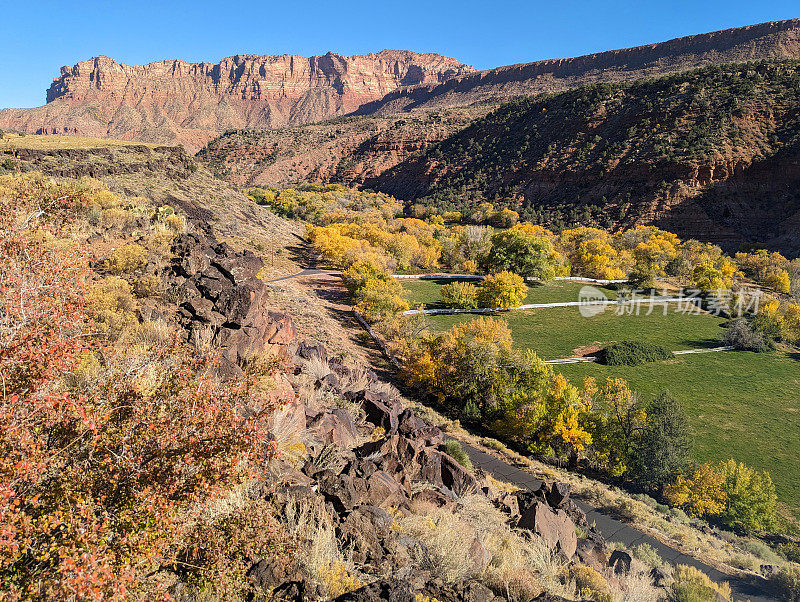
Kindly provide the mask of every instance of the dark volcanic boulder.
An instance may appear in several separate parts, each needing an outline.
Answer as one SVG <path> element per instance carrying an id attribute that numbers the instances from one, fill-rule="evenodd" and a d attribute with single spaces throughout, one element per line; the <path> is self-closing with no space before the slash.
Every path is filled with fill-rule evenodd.
<path id="1" fill-rule="evenodd" d="M 563 510 L 553 511 L 546 503 L 537 501 L 530 504 L 521 505 L 520 509 L 521 515 L 517 523 L 517 527 L 527 529 L 539 535 L 550 548 L 560 550 L 569 560 L 575 554 L 577 543 L 577 538 L 574 524 Z"/>
<path id="2" fill-rule="evenodd" d="M 382 508 L 387 508 L 393 506 L 399 506 L 408 502 L 408 496 L 405 488 L 388 473 L 384 471 L 377 471 L 364 481 L 364 493 L 359 492 L 361 501 L 368 504 Z"/>
<path id="3" fill-rule="evenodd" d="M 408 581 L 391 579 L 378 581 L 342 595 L 334 599 L 336 602 L 373 602 L 378 601 L 401 602 L 416 602 L 416 596 L 412 589 L 411 585 Z"/>
<path id="4" fill-rule="evenodd" d="M 479 491 L 479 484 L 476 478 L 465 468 L 449 455 L 443 454 L 441 465 L 441 480 L 443 485 L 460 496 L 471 494 L 475 493 Z"/>
<path id="5" fill-rule="evenodd" d="M 300 602 L 304 599 L 305 585 L 303 572 L 291 557 L 270 556 L 254 564 L 247 573 L 247 578 L 256 591 L 267 592 L 272 592 L 271 600 L 283 600 Z"/>
<path id="6" fill-rule="evenodd" d="M 296 343 L 297 333 L 289 315 L 271 311 L 267 305 L 267 287 L 257 276 L 264 263 L 250 251 L 237 252 L 225 243 L 219 243 L 211 234 L 193 233 L 179 235 L 172 245 L 173 261 L 163 277 L 174 292 L 179 309 L 178 316 L 187 333 L 188 340 L 195 344 L 212 344 L 221 349 L 224 363 L 220 371 L 225 375 L 241 374 L 241 366 L 252 357 L 264 354 L 287 359 L 291 356 L 287 347 Z"/>
<path id="7" fill-rule="evenodd" d="M 361 564 L 369 563 L 374 564 L 379 562 L 386 556 L 381 542 L 389 536 L 393 519 L 385 510 L 373 506 L 363 505 L 353 510 L 337 528 L 337 537 L 341 542 L 353 555 L 354 562 Z"/>
<path id="8" fill-rule="evenodd" d="M 602 544 L 586 539 L 579 539 L 577 543 L 576 554 L 580 562 L 602 573 L 608 565 L 608 557 Z"/>
<path id="9" fill-rule="evenodd" d="M 550 506 L 555 509 L 563 507 L 569 499 L 570 492 L 570 488 L 569 484 L 560 482 L 555 482 L 545 486 L 545 499 Z"/>
<path id="10" fill-rule="evenodd" d="M 297 355 L 301 358 L 306 360 L 317 359 L 321 360 L 323 362 L 327 362 L 328 358 L 326 348 L 322 345 L 311 345 L 305 341 L 301 341 L 298 346 L 297 351 Z"/>
<path id="11" fill-rule="evenodd" d="M 447 507 L 449 508 L 455 506 L 456 500 L 452 497 L 434 489 L 424 489 L 412 495 L 412 500 L 419 503 L 426 504 L 441 508 L 442 507 Z"/>
<path id="12" fill-rule="evenodd" d="M 309 425 L 309 429 L 315 433 L 322 443 L 335 445 L 342 449 L 351 449 L 359 440 L 359 434 L 355 425 L 351 414 L 345 410 L 336 408 L 328 413 L 318 415 Z"/>
<path id="13" fill-rule="evenodd" d="M 423 599 L 437 600 L 441 602 L 490 602 L 497 599 L 489 588 L 476 581 L 466 581 L 450 586 L 445 584 L 438 580 L 431 580 L 425 584 L 420 593 L 420 598 Z"/>
<path id="14" fill-rule="evenodd" d="M 332 504 L 337 513 L 342 514 L 353 509 L 360 501 L 354 485 L 353 477 L 347 474 L 334 474 L 332 471 L 326 470 L 316 476 L 319 494 L 322 494 L 326 501 Z"/>
<path id="15" fill-rule="evenodd" d="M 361 404 L 365 412 L 367 420 L 376 426 L 382 427 L 387 434 L 393 434 L 397 432 L 398 424 L 398 419 L 401 408 L 398 404 L 392 401 L 386 393 L 377 393 L 367 390 L 355 392 L 346 394 L 346 396 L 350 401 Z"/>
<path id="16" fill-rule="evenodd" d="M 620 550 L 614 550 L 609 559 L 608 565 L 613 569 L 616 574 L 628 574 L 630 571 L 632 560 L 631 556 L 627 552 Z"/>
<path id="17" fill-rule="evenodd" d="M 439 446 L 443 441 L 443 432 L 437 427 L 432 425 L 417 417 L 411 409 L 407 407 L 398 417 L 398 432 L 406 438 L 421 441 L 430 446 Z"/>

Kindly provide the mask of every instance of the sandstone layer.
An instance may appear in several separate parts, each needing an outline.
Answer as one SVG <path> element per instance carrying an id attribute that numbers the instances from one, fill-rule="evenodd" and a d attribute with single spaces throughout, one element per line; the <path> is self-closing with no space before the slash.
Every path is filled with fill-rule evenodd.
<path id="1" fill-rule="evenodd" d="M 357 114 L 390 114 L 414 109 L 459 106 L 480 102 L 496 102 L 527 95 L 558 92 L 588 83 L 630 81 L 709 65 L 779 58 L 800 58 L 800 19 L 771 22 L 683 37 L 659 43 L 568 58 L 552 59 L 513 65 L 461 75 L 441 83 L 426 83 L 397 89 L 379 100 L 359 107 Z"/>
<path id="2" fill-rule="evenodd" d="M 0 128 L 36 133 L 81 135 L 184 145 L 192 153 L 220 133 L 230 128 L 263 128 L 314 122 L 349 113 L 401 86 L 439 83 L 472 70 L 454 59 L 435 54 L 422 54 L 406 51 L 385 50 L 375 54 L 346 57 L 331 53 L 321 56 L 304 57 L 295 55 L 266 56 L 258 55 L 236 55 L 215 63 L 190 63 L 179 60 L 166 60 L 143 65 L 125 65 L 102 55 L 65 68 L 47 91 L 47 105 L 32 109 L 8 109 L 0 112 Z"/>

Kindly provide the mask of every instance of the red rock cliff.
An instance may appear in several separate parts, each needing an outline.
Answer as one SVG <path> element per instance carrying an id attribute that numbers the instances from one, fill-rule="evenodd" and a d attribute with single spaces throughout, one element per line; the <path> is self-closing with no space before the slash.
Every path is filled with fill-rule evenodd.
<path id="1" fill-rule="evenodd" d="M 125 65 L 103 55 L 63 68 L 47 92 L 47 105 L 33 109 L 10 109 L 0 112 L 0 127 L 31 132 L 73 134 L 97 137 L 109 137 L 166 143 L 183 143 L 189 150 L 195 150 L 222 131 L 232 128 L 269 127 L 312 122 L 352 112 L 363 104 L 380 98 L 401 86 L 439 83 L 472 70 L 456 60 L 435 54 L 422 54 L 406 51 L 385 50 L 376 54 L 346 57 L 331 53 L 314 57 L 242 55 L 225 58 L 219 63 L 189 63 L 179 60 L 166 60 L 143 65 Z"/>

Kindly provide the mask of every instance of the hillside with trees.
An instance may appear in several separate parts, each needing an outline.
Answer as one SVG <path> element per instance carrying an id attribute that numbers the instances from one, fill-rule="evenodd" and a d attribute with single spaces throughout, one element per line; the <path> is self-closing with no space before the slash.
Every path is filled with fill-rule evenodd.
<path id="1" fill-rule="evenodd" d="M 485 200 L 518 211 L 524 218 L 558 228 L 577 223 L 608 228 L 628 227 L 640 223 L 655 223 L 686 237 L 696 237 L 735 248 L 744 242 L 762 242 L 794 254 L 799 249 L 795 225 L 800 218 L 797 202 L 797 99 L 800 64 L 793 61 L 766 62 L 720 66 L 628 84 L 600 84 L 545 97 L 533 97 L 510 102 L 453 136 L 364 184 L 404 199 L 445 210 L 458 210 L 467 215 Z"/>

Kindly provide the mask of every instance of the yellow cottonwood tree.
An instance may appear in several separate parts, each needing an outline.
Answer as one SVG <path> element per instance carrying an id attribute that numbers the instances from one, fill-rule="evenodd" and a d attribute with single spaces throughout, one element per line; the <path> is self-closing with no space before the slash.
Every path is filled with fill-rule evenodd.
<path id="1" fill-rule="evenodd" d="M 504 271 L 486 276 L 478 289 L 478 300 L 481 307 L 508 309 L 521 305 L 527 294 L 527 288 L 522 277 L 511 272 Z"/>
<path id="2" fill-rule="evenodd" d="M 717 516 L 724 511 L 727 499 L 727 495 L 723 488 L 725 477 L 714 469 L 710 463 L 706 462 L 697 468 L 691 477 L 678 476 L 673 484 L 666 486 L 664 490 L 664 497 L 672 505 L 685 507 L 689 513 L 695 516 Z"/>

